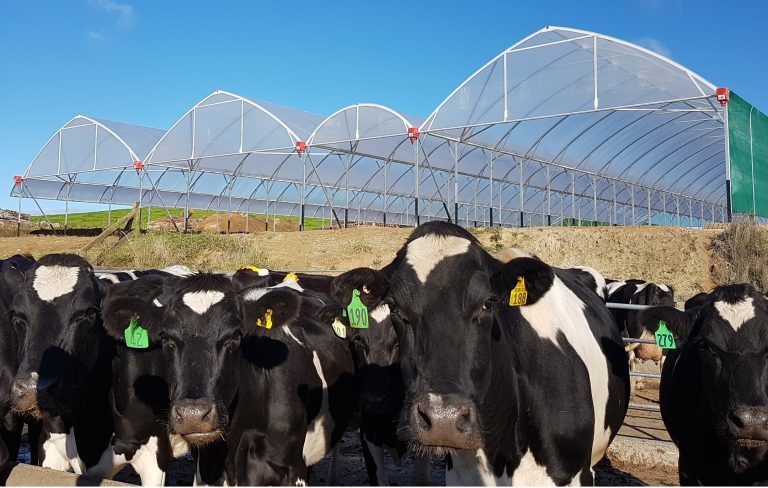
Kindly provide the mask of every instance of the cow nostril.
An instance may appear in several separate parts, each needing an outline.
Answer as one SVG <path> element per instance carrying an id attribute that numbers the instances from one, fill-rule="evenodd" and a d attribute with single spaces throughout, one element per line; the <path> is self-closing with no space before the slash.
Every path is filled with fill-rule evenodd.
<path id="1" fill-rule="evenodd" d="M 455 423 L 457 431 L 461 433 L 466 433 L 472 430 L 473 422 L 473 412 L 472 407 L 468 406 L 464 406 L 459 412 Z"/>
<path id="2" fill-rule="evenodd" d="M 729 415 L 729 419 L 732 424 L 737 428 L 741 429 L 745 427 L 744 419 L 742 417 L 739 413 L 739 412 L 734 411 L 730 411 L 728 415 Z"/>
<path id="3" fill-rule="evenodd" d="M 213 407 L 208 407 L 207 409 L 203 409 L 204 411 L 201 417 L 204 422 L 211 422 L 213 419 L 215 415 L 215 411 Z"/>
<path id="4" fill-rule="evenodd" d="M 432 422 L 430 417 L 424 406 L 420 402 L 417 406 L 417 426 L 422 430 L 427 431 L 432 428 Z"/>

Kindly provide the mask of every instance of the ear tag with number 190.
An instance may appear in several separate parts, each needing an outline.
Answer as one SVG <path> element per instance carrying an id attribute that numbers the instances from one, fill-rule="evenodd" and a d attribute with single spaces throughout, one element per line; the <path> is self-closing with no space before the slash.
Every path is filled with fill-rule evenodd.
<path id="1" fill-rule="evenodd" d="M 527 289 L 526 289 L 524 277 L 521 276 L 517 278 L 517 283 L 515 287 L 511 290 L 510 294 L 509 305 L 512 306 L 521 306 L 527 304 Z"/>
<path id="2" fill-rule="evenodd" d="M 367 308 L 360 299 L 360 290 L 353 290 L 352 299 L 346 309 L 350 325 L 353 328 L 367 329 L 369 327 L 368 310 Z"/>
<path id="3" fill-rule="evenodd" d="M 675 345 L 674 335 L 668 329 L 665 321 L 659 321 L 659 327 L 655 334 L 656 343 L 660 348 L 665 349 L 676 349 L 676 343 Z"/>

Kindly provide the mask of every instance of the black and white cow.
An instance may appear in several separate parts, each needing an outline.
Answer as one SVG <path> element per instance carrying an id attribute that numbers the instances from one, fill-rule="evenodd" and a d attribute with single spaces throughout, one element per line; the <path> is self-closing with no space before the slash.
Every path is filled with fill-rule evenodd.
<path id="1" fill-rule="evenodd" d="M 16 255 L 0 261 L 0 342 L 1 346 L 0 351 L 0 469 L 17 461 L 24 422 L 24 418 L 12 411 L 11 398 L 11 389 L 19 364 L 19 357 L 18 353 L 20 344 L 23 340 L 23 330 L 17 330 L 11 322 L 9 310 L 13 297 L 24 280 L 24 272 L 35 263 L 33 258 L 26 256 Z M 39 440 L 39 422 L 33 419 L 28 419 L 28 439 L 33 445 Z M 33 464 L 37 464 L 37 454 L 34 450 L 31 454 L 31 460 Z"/>
<path id="2" fill-rule="evenodd" d="M 739 485 L 766 484 L 768 480 L 768 354 L 768 303 L 764 295 L 748 285 L 718 286 L 705 301 L 699 296 L 698 305 L 683 312 L 670 307 L 651 308 L 640 313 L 640 322 L 650 330 L 657 330 L 661 319 L 682 345 L 671 351 L 663 369 L 660 396 L 662 417 L 669 434 L 679 449 L 679 475 L 681 485 Z"/>
<path id="3" fill-rule="evenodd" d="M 350 343 L 355 364 L 355 374 L 359 390 L 360 428 L 360 439 L 370 484 L 376 486 L 388 485 L 384 461 L 384 451 L 388 450 L 396 464 L 401 465 L 408 446 L 397 437 L 397 426 L 404 401 L 404 388 L 400 367 L 399 347 L 396 334 L 391 322 L 389 306 L 380 299 L 387 291 L 387 282 L 375 271 L 369 268 L 357 268 L 344 273 L 332 280 L 331 287 L 331 305 L 326 306 L 321 312 L 321 321 L 329 324 L 336 320 L 343 324 L 346 336 Z M 369 310 L 369 328 L 350 328 L 344 309 L 352 299 L 354 289 L 360 291 L 360 298 Z M 410 481 L 412 485 L 427 485 L 430 457 L 418 455 L 415 459 Z"/>
<path id="4" fill-rule="evenodd" d="M 472 234 L 450 223 L 430 222 L 415 229 L 393 262 L 379 272 L 390 283 L 385 297 L 391 308 L 391 318 L 399 339 L 402 375 L 408 392 L 401 420 L 402 432 L 414 452 L 449 454 L 446 484 L 495 484 L 500 482 L 532 485 L 581 483 L 590 485 L 594 480 L 592 467 L 603 457 L 626 414 L 629 391 L 628 369 L 619 331 L 603 301 L 570 271 L 553 268 L 537 259 L 520 257 L 503 264 L 486 253 Z"/>
<path id="5" fill-rule="evenodd" d="M 102 328 L 99 310 L 102 285 L 87 262 L 77 255 L 53 254 L 42 257 L 25 274 L 25 280 L 12 300 L 11 315 L 14 326 L 25 335 L 19 350 L 20 364 L 12 386 L 12 403 L 15 411 L 42 420 L 43 433 L 38 447 L 42 466 L 60 470 L 73 469 L 78 475 L 97 465 L 110 446 L 112 435 L 112 420 L 110 412 L 111 364 L 114 353 L 114 343 Z"/>
<path id="6" fill-rule="evenodd" d="M 171 458 L 184 452 L 186 444 L 169 438 L 167 431 L 168 388 L 163 375 L 164 360 L 157 344 L 145 350 L 128 349 L 125 345 L 124 330 L 129 323 L 117 323 L 121 317 L 112 316 L 112 322 L 102 323 L 101 306 L 109 310 L 126 295 L 137 293 L 144 297 L 160 293 L 163 280 L 173 278 L 169 272 L 161 270 L 137 272 L 145 276 L 129 285 L 113 284 L 119 279 L 97 279 L 91 267 L 84 259 L 74 255 L 47 255 L 26 273 L 25 281 L 13 304 L 13 320 L 26 335 L 21 351 L 22 361 L 13 386 L 15 409 L 42 420 L 44 433 L 39 449 L 42 466 L 63 470 L 73 469 L 76 473 L 98 478 L 110 478 L 130 463 L 141 477 L 144 484 L 157 485 L 164 483 L 166 465 Z M 102 301 L 109 290 L 112 299 Z M 137 275 L 126 275 L 125 279 L 136 279 Z"/>
<path id="7" fill-rule="evenodd" d="M 314 315 L 322 304 L 287 287 L 273 291 L 257 288 L 250 288 L 237 292 L 228 278 L 219 275 L 201 274 L 185 278 L 157 299 L 163 306 L 156 308 L 157 314 L 143 319 L 150 334 L 160 337 L 169 367 L 171 406 L 168 423 L 170 433 L 179 435 L 190 445 L 199 449 L 196 482 L 210 484 L 294 484 L 307 482 L 307 466 L 321 460 L 342 435 L 351 417 L 355 399 L 352 358 L 346 343 L 335 336 L 330 327 L 315 320 Z"/>
<path id="8" fill-rule="evenodd" d="M 169 463 L 175 458 L 181 457 L 189 452 L 188 446 L 179 436 L 169 435 L 167 428 L 167 416 L 170 404 L 167 368 L 160 341 L 156 334 L 148 334 L 146 348 L 129 347 L 126 343 L 125 332 L 132 322 L 141 327 L 143 323 L 143 317 L 154 316 L 160 304 L 156 299 L 163 293 L 164 287 L 171 287 L 181 278 L 170 274 L 167 270 L 153 270 L 129 281 L 118 282 L 108 287 L 102 303 L 102 314 L 103 326 L 116 344 L 116 352 L 112 364 L 112 414 L 115 435 L 110 450 L 105 453 L 99 467 L 90 469 L 89 475 L 101 478 L 111 478 L 129 463 L 139 475 L 143 484 L 151 486 L 163 485 Z"/>
<path id="9" fill-rule="evenodd" d="M 330 293 L 330 289 L 333 276 L 319 275 L 304 273 L 296 273 L 285 271 L 273 271 L 265 268 L 247 267 L 238 270 L 232 277 L 233 284 L 237 290 L 250 287 L 258 287 L 263 288 L 277 286 L 287 281 L 296 281 L 303 290 L 307 290 L 319 298 L 326 296 Z"/>
<path id="10" fill-rule="evenodd" d="M 607 284 L 608 296 L 607 301 L 613 303 L 655 306 L 666 306 L 675 307 L 674 291 L 670 286 L 662 284 L 656 284 L 637 279 L 631 279 L 624 281 L 611 281 Z M 619 327 L 628 338 L 635 339 L 654 339 L 654 334 L 642 326 L 638 320 L 638 311 L 621 309 L 610 309 Z M 636 360 L 651 360 L 659 362 L 659 367 L 663 367 L 664 357 L 662 349 L 655 344 L 633 343 L 625 344 L 631 371 L 634 371 Z"/>

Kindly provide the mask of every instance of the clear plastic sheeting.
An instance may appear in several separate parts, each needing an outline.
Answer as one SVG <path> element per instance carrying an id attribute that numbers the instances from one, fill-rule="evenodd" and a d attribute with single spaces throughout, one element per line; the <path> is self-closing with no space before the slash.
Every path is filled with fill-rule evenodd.
<path id="1" fill-rule="evenodd" d="M 569 28 L 547 27 L 525 38 L 488 62 L 451 93 L 426 120 L 405 116 L 390 108 L 368 103 L 348 106 L 326 117 L 217 90 L 192 107 L 167 132 L 78 116 L 61 128 L 42 149 L 12 193 L 17 196 L 127 205 L 139 200 L 144 205 L 329 218 L 341 224 L 373 222 L 412 225 L 431 219 L 451 220 L 467 226 L 484 225 L 523 226 L 593 224 L 625 225 L 644 224 L 698 226 L 727 219 L 724 111 L 715 98 L 715 86 L 678 64 L 646 49 L 601 34 Z"/>

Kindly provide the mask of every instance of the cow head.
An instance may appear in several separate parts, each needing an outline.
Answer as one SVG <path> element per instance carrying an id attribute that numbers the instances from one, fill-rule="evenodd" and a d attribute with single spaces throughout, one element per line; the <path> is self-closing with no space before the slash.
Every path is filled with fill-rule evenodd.
<path id="1" fill-rule="evenodd" d="M 44 411 L 59 414 L 72 408 L 79 389 L 84 386 L 91 374 L 95 372 L 99 357 L 105 347 L 99 312 L 102 284 L 96 278 L 89 263 L 77 255 L 53 254 L 42 258 L 25 272 L 25 280 L 14 297 L 11 309 L 12 322 L 23 339 L 19 354 L 20 365 L 12 388 L 13 405 L 17 411 L 39 416 Z"/>
<path id="2" fill-rule="evenodd" d="M 229 279 L 219 275 L 203 273 L 182 279 L 157 299 L 162 306 L 162 316 L 159 323 L 158 333 L 167 362 L 171 405 L 168 422 L 170 432 L 182 436 L 190 445 L 204 445 L 223 439 L 228 429 L 229 410 L 234 402 L 239 384 L 239 364 L 242 333 L 242 315 L 240 302 Z"/>
<path id="3" fill-rule="evenodd" d="M 382 414 L 399 410 L 402 404 L 403 387 L 399 365 L 400 361 L 397 337 L 391 322 L 389 305 L 383 301 L 388 285 L 386 278 L 380 272 L 367 268 L 358 268 L 349 271 L 333 279 L 331 286 L 331 296 L 335 304 L 325 307 L 321 321 L 327 324 L 337 319 L 345 325 L 355 363 L 356 379 L 358 383 L 360 407 L 363 411 L 373 414 Z M 369 328 L 357 328 L 349 327 L 349 321 L 344 311 L 352 299 L 354 289 L 359 291 L 361 300 L 370 312 Z"/>
<path id="4" fill-rule="evenodd" d="M 440 222 L 431 222 L 420 227 L 412 234 L 393 262 L 377 273 L 389 281 L 386 299 L 391 311 L 391 320 L 398 337 L 402 378 L 406 388 L 406 405 L 401 415 L 401 433 L 412 449 L 439 452 L 444 449 L 477 449 L 482 445 L 480 418 L 478 414 L 479 402 L 491 386 L 490 353 L 493 343 L 499 339 L 499 326 L 493 316 L 498 300 L 491 286 L 490 276 L 502 265 L 486 253 L 472 235 L 460 227 Z"/>
<path id="5" fill-rule="evenodd" d="M 768 303 L 764 295 L 749 285 L 730 285 L 718 287 L 706 297 L 698 295 L 695 305 L 684 312 L 668 307 L 656 307 L 645 310 L 638 316 L 643 326 L 655 332 L 662 320 L 677 337 L 685 340 L 679 352 L 676 371 L 680 374 L 684 362 L 691 366 L 684 369 L 686 377 L 680 379 L 694 386 L 700 397 L 691 399 L 708 424 L 697 427 L 711 433 L 721 441 L 719 447 L 728 450 L 730 467 L 738 474 L 767 469 L 765 461 L 768 450 L 768 363 Z"/>

